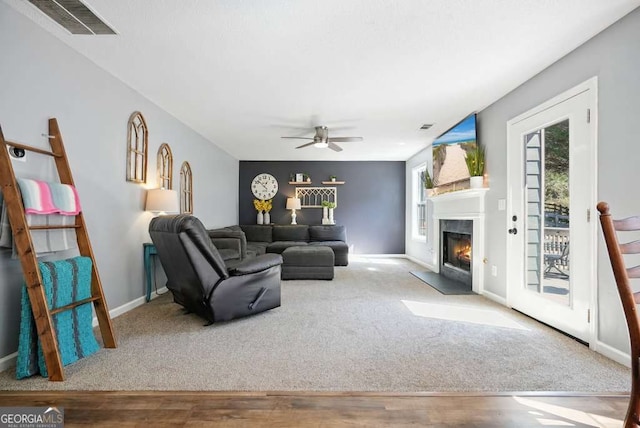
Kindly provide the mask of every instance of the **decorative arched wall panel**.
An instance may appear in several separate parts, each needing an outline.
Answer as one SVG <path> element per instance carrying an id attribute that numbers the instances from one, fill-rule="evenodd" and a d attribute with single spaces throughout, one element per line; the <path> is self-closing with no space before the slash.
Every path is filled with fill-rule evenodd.
<path id="1" fill-rule="evenodd" d="M 186 161 L 182 163 L 180 171 L 180 209 L 181 213 L 193 213 L 193 180 L 191 168 L 188 162 Z"/>

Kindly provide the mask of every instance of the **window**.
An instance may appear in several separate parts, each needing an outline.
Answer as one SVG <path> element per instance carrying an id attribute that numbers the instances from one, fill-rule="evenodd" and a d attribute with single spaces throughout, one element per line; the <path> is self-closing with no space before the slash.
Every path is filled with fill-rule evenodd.
<path id="1" fill-rule="evenodd" d="M 193 195 L 192 172 L 189 163 L 185 161 L 181 166 L 180 175 L 180 207 L 181 213 L 193 213 Z"/>
<path id="2" fill-rule="evenodd" d="M 146 123 L 141 113 L 136 111 L 130 117 L 128 123 L 128 129 L 127 167 L 126 180 L 138 183 L 146 183 L 148 136 L 148 132 Z"/>
<path id="3" fill-rule="evenodd" d="M 426 216 L 426 205 L 427 193 L 424 184 L 426 168 L 426 164 L 422 164 L 412 169 L 413 193 L 412 203 L 413 205 L 412 234 L 414 239 L 421 239 L 426 238 L 427 219 Z"/>
<path id="4" fill-rule="evenodd" d="M 157 164 L 158 184 L 160 188 L 168 189 L 172 189 L 172 181 L 173 159 L 172 153 L 170 148 L 168 144 L 164 143 L 160 146 L 157 155 Z"/>

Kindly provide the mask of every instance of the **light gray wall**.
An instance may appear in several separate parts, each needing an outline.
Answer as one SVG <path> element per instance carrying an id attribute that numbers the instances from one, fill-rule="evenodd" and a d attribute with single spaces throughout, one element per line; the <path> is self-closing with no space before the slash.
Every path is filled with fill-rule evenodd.
<path id="1" fill-rule="evenodd" d="M 238 161 L 121 82 L 78 54 L 4 3 L 0 1 L 0 51 L 3 64 L 0 68 L 0 124 L 6 139 L 48 148 L 48 142 L 39 135 L 47 132 L 48 117 L 57 117 L 83 209 L 108 305 L 112 309 L 143 296 L 142 243 L 150 241 L 147 229 L 152 214 L 143 211 L 146 188 L 156 187 L 156 153 L 161 143 L 169 143 L 174 155 L 174 189 L 179 187 L 179 167 L 187 159 L 192 166 L 194 186 L 194 213 L 207 226 L 216 227 L 238 222 Z M 23 280 L 20 264 L 6 250 L 0 252 L 0 358 L 16 351 L 19 323 L 20 291 Z M 134 110 L 142 111 L 149 128 L 149 153 L 147 186 L 125 182 L 127 120 Z M 14 162 L 17 175 L 48 179 L 56 177 L 50 160 L 37 159 L 36 155 L 30 154 L 27 163 Z"/>
<path id="2" fill-rule="evenodd" d="M 487 195 L 486 230 L 487 236 L 486 255 L 489 265 L 498 265 L 498 277 L 493 277 L 486 269 L 485 288 L 502 297 L 506 297 L 506 249 L 507 211 L 497 211 L 498 199 L 507 198 L 507 156 L 506 121 L 594 76 L 598 76 L 598 170 L 592 172 L 598 176 L 598 199 L 610 202 L 615 219 L 640 213 L 640 199 L 637 189 L 640 178 L 640 138 L 637 131 L 640 114 L 640 79 L 637 74 L 640 69 L 640 9 L 637 9 L 515 90 L 478 114 L 479 141 L 487 146 L 487 167 L 490 183 L 490 190 Z M 598 286 L 599 341 L 622 352 L 629 352 L 627 331 L 605 247 L 598 227 Z M 593 221 L 598 221 L 594 206 Z"/>

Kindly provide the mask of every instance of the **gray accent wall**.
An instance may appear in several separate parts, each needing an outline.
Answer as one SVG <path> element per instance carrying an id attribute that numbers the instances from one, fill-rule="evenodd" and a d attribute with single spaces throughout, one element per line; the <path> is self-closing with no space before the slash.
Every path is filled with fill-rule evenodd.
<path id="1" fill-rule="evenodd" d="M 241 224 L 255 224 L 257 211 L 253 207 L 253 196 L 250 186 L 254 177 L 260 173 L 270 173 L 277 179 L 279 186 L 278 194 L 273 198 L 273 209 L 270 214 L 272 223 L 283 224 L 291 224 L 291 212 L 285 209 L 287 197 L 295 196 L 295 186 L 288 184 L 291 173 L 306 173 L 310 175 L 313 187 L 323 187 L 322 181 L 328 181 L 331 175 L 336 175 L 338 181 L 345 181 L 345 185 L 337 185 L 338 205 L 334 214 L 336 224 L 346 225 L 348 242 L 352 252 L 362 254 L 404 254 L 405 250 L 405 162 L 383 162 L 281 161 L 241 161 L 239 179 L 239 220 Z M 297 211 L 297 224 L 321 224 L 322 208 L 304 208 Z M 306 150 L 318 150 L 313 147 Z"/>
<path id="2" fill-rule="evenodd" d="M 57 117 L 83 209 L 109 309 L 113 309 L 141 298 L 144 293 L 142 243 L 150 241 L 147 229 L 152 214 L 143 211 L 146 188 L 156 187 L 156 154 L 161 142 L 169 143 L 174 155 L 174 189 L 179 187 L 179 167 L 184 160 L 190 161 L 193 173 L 194 213 L 206 226 L 216 227 L 236 222 L 238 217 L 238 161 L 111 75 L 107 73 L 4 3 L 0 1 L 0 49 L 3 65 L 0 69 L 0 124 L 6 139 L 46 148 L 49 144 L 40 134 L 48 132 L 48 117 Z M 16 352 L 19 326 L 20 294 L 23 278 L 19 262 L 11 257 L 11 250 L 0 250 L 0 367 L 4 357 Z M 127 123 L 130 114 L 136 110 L 143 112 L 149 128 L 148 185 L 125 182 Z M 52 180 L 57 177 L 52 161 L 29 152 L 26 163 L 13 162 L 18 176 Z M 163 278 L 159 275 L 159 287 L 163 286 Z"/>
<path id="3" fill-rule="evenodd" d="M 498 266 L 498 277 L 491 276 L 490 269 L 485 270 L 485 288 L 496 295 L 505 298 L 507 291 L 506 262 L 508 211 L 498 211 L 498 199 L 507 199 L 507 148 L 506 125 L 507 121 L 533 108 L 547 100 L 595 76 L 598 78 L 598 161 L 597 165 L 598 199 L 609 202 L 615 219 L 640 213 L 640 198 L 636 191 L 640 180 L 640 139 L 637 126 L 640 115 L 640 79 L 637 74 L 640 69 L 640 9 L 637 9 L 478 114 L 479 140 L 487 146 L 487 164 L 490 186 L 486 199 L 486 248 L 487 266 L 494 265 Z M 629 353 L 627 329 L 599 224 L 597 230 L 598 248 L 597 306 L 599 346 L 608 351 Z M 598 221 L 595 205 L 592 209 L 592 221 Z"/>

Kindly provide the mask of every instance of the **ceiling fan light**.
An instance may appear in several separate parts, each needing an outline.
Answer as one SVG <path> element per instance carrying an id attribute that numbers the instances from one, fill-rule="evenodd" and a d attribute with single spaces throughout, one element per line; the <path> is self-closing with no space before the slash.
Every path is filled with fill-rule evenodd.
<path id="1" fill-rule="evenodd" d="M 319 148 L 327 148 L 328 146 L 328 142 L 323 142 L 322 141 L 314 143 L 314 147 Z"/>

